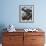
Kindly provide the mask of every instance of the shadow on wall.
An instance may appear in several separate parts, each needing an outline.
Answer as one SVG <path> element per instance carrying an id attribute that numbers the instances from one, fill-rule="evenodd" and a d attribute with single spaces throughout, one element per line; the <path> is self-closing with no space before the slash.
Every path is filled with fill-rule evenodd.
<path id="1" fill-rule="evenodd" d="M 4 32 L 6 31 L 2 30 L 6 27 L 5 26 L 4 24 L 0 24 L 0 43 L 2 43 L 2 39 L 3 33 Z"/>

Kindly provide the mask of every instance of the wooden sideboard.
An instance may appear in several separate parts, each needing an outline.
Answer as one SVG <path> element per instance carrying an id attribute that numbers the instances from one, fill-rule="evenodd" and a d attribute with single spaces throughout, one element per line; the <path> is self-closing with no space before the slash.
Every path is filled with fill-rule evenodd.
<path id="1" fill-rule="evenodd" d="M 44 46 L 44 40 L 45 42 L 44 38 L 45 39 L 44 35 L 45 37 L 44 33 L 45 34 L 44 32 L 3 32 L 3 40 L 2 45 L 5 46 Z"/>

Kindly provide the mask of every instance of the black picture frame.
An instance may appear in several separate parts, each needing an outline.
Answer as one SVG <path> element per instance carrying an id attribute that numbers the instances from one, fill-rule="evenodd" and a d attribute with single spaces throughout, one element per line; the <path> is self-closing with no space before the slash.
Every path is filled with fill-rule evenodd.
<path id="1" fill-rule="evenodd" d="M 29 23 L 34 22 L 34 5 L 19 5 L 19 22 L 26 23 L 28 23 L 31 22 Z"/>

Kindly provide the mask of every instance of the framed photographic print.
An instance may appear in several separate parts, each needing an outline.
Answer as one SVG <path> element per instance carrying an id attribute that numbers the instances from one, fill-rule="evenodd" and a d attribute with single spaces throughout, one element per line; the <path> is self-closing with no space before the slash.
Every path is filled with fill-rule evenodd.
<path id="1" fill-rule="evenodd" d="M 33 22 L 34 20 L 34 5 L 19 5 L 19 22 L 25 22 L 23 23 Z"/>

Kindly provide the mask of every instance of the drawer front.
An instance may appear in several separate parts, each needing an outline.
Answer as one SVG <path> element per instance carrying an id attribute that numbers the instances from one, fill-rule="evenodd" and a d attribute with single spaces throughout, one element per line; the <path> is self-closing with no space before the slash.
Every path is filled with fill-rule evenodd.
<path id="1" fill-rule="evenodd" d="M 3 39 L 3 43 L 7 43 L 6 44 L 10 43 L 19 42 L 23 41 L 23 36 L 4 36 Z"/>
<path id="2" fill-rule="evenodd" d="M 3 35 L 6 36 L 23 36 L 23 32 L 4 32 Z"/>
<path id="3" fill-rule="evenodd" d="M 23 46 L 23 44 L 4 44 L 1 46 Z"/>
<path id="4" fill-rule="evenodd" d="M 42 44 L 32 44 L 32 46 L 45 46 Z"/>
<path id="5" fill-rule="evenodd" d="M 44 44 L 44 36 L 32 36 L 32 44 Z"/>
<path id="6" fill-rule="evenodd" d="M 25 31 L 24 36 L 32 36 L 30 35 L 35 36 L 44 36 L 46 34 L 43 32 L 26 32 Z"/>

